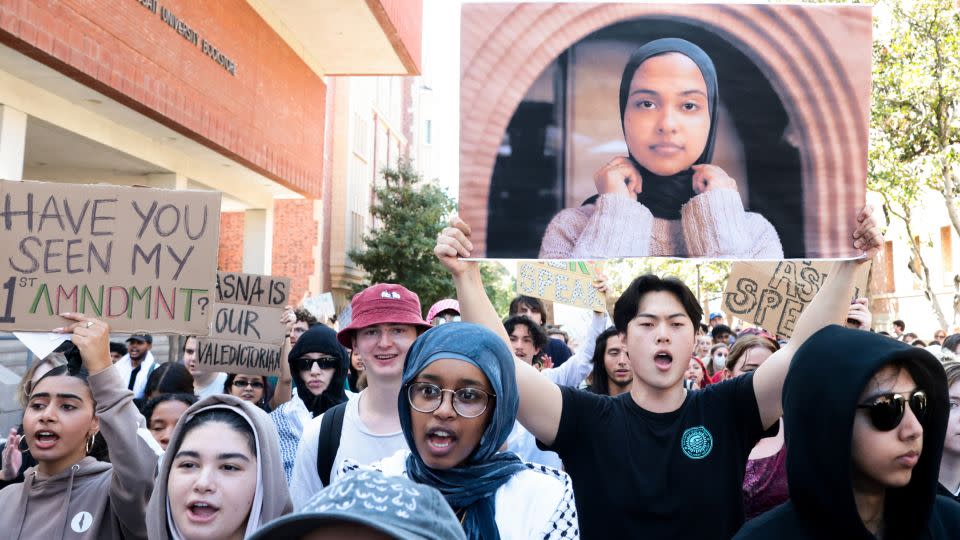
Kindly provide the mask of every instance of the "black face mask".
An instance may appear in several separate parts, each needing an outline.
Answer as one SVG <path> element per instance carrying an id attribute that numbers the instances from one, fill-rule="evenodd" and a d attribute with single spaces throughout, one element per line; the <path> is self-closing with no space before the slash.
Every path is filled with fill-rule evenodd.
<path id="1" fill-rule="evenodd" d="M 680 53 L 689 58 L 697 64 L 706 84 L 711 121 L 707 141 L 703 152 L 694 164 L 709 163 L 712 158 L 716 132 L 716 112 L 719 101 L 716 70 L 711 59 L 701 48 L 685 40 L 674 38 L 665 38 L 652 41 L 640 47 L 632 54 L 625 67 L 620 86 L 620 114 L 622 127 L 631 82 L 636 71 L 644 61 L 656 56 L 669 53 Z M 655 218 L 674 220 L 680 219 L 680 208 L 696 194 L 692 185 L 693 170 L 689 169 L 667 176 L 656 175 L 638 163 L 634 156 L 629 155 L 629 159 L 640 174 L 643 181 L 642 192 L 637 195 L 637 200 L 651 211 Z M 593 196 L 583 204 L 595 203 L 598 196 Z"/>

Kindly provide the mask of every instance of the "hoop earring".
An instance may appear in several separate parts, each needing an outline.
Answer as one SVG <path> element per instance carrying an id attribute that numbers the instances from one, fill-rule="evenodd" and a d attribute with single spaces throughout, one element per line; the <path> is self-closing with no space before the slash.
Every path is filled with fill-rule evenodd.
<path id="1" fill-rule="evenodd" d="M 85 447 L 85 454 L 89 455 L 89 454 L 93 447 L 94 441 L 96 435 L 94 432 L 86 442 Z"/>
<path id="2" fill-rule="evenodd" d="M 25 435 L 20 435 L 18 440 L 17 447 L 17 451 L 18 449 L 21 453 L 25 453 L 29 452 L 29 445 L 27 444 L 25 448 L 21 448 L 22 444 L 25 440 Z"/>

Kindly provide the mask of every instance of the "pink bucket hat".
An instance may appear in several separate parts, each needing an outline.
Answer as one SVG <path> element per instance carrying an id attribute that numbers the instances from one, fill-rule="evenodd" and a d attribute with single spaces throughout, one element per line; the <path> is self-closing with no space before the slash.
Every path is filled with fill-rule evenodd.
<path id="1" fill-rule="evenodd" d="M 356 330 L 380 324 L 404 324 L 416 326 L 420 332 L 432 327 L 421 318 L 421 307 L 418 295 L 400 285 L 394 284 L 377 284 L 365 289 L 353 297 L 351 303 L 352 319 L 348 326 L 338 331 L 337 338 L 341 345 L 351 349 L 353 335 Z"/>
<path id="2" fill-rule="evenodd" d="M 427 323 L 432 323 L 434 318 L 441 312 L 451 310 L 455 311 L 460 315 L 460 310 L 459 301 L 452 299 L 444 299 L 435 303 L 429 310 L 426 319 Z"/>

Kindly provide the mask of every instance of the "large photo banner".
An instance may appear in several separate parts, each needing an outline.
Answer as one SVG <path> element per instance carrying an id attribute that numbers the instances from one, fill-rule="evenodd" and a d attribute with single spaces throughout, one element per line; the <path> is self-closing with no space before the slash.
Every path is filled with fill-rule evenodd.
<path id="1" fill-rule="evenodd" d="M 589 259 L 653 256 L 758 260 L 842 258 L 857 256 L 850 244 L 857 210 L 865 203 L 871 60 L 871 7 L 858 5 L 489 3 L 463 5 L 461 13 L 460 214 L 473 229 L 474 256 L 490 258 Z"/>
<path id="2" fill-rule="evenodd" d="M 172 190 L 106 185 L 73 185 L 58 183 L 0 181 L 0 331 L 47 331 L 64 324 L 58 313 L 79 312 L 106 320 L 113 331 L 207 335 L 212 311 L 219 236 L 221 193 L 210 191 Z"/>

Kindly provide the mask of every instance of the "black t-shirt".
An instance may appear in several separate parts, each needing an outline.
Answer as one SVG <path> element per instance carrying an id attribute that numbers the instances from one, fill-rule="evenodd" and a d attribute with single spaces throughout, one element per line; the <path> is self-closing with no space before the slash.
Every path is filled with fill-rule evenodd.
<path id="1" fill-rule="evenodd" d="M 561 419 L 555 443 L 547 449 L 557 451 L 572 479 L 582 539 L 633 538 L 665 539 L 686 538 L 701 540 L 731 538 L 744 522 L 742 487 L 745 467 L 750 451 L 761 437 L 763 429 L 750 373 L 700 390 L 689 391 L 682 407 L 670 413 L 653 413 L 639 407 L 628 392 L 614 398 L 560 386 L 563 402 Z"/>

